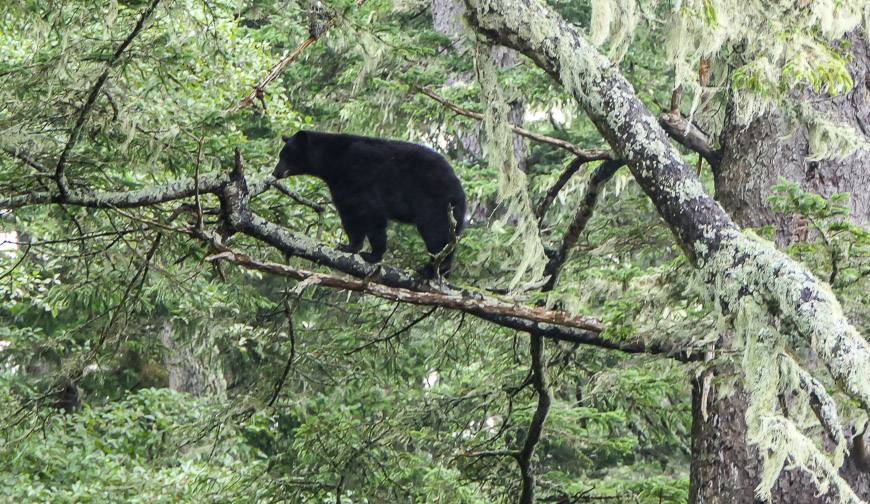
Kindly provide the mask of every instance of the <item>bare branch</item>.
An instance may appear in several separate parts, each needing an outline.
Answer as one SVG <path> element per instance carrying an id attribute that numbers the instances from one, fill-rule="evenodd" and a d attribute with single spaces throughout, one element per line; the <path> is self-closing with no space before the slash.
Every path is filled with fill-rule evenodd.
<path id="1" fill-rule="evenodd" d="M 706 160 L 714 171 L 718 171 L 721 160 L 721 152 L 713 147 L 708 136 L 686 117 L 677 110 L 675 111 L 667 111 L 660 114 L 659 119 L 659 123 L 668 135 L 682 145 L 691 150 L 696 152 Z"/>
<path id="2" fill-rule="evenodd" d="M 542 290 L 551 290 L 558 279 L 561 270 L 571 250 L 575 246 L 593 213 L 601 188 L 616 172 L 625 162 L 621 160 L 610 160 L 604 162 L 596 168 L 589 180 L 583 200 L 562 240 L 560 247 L 550 259 L 544 272 L 550 276 Z"/>
<path id="3" fill-rule="evenodd" d="M 246 268 L 296 279 L 327 287 L 365 293 L 385 299 L 420 305 L 437 306 L 473 313 L 483 311 L 496 315 L 504 315 L 522 318 L 528 320 L 597 332 L 604 330 L 601 323 L 589 317 L 575 316 L 563 311 L 534 307 L 481 296 L 477 297 L 434 291 L 416 291 L 400 288 L 396 288 L 362 279 L 351 278 L 316 272 L 281 264 L 257 260 L 223 245 L 219 240 L 212 236 L 204 236 L 220 253 L 211 259 L 223 259 Z"/>
<path id="4" fill-rule="evenodd" d="M 297 295 L 295 300 L 291 307 L 288 298 L 289 292 L 282 301 L 284 313 L 287 319 L 288 333 L 290 341 L 290 350 L 289 355 L 280 379 L 275 384 L 272 395 L 267 404 L 272 407 L 279 396 L 281 390 L 285 383 L 296 357 L 296 340 L 294 327 L 293 316 L 299 304 L 299 299 L 302 293 L 301 290 Z"/>
<path id="5" fill-rule="evenodd" d="M 550 188 L 540 202 L 536 212 L 536 216 L 540 222 L 544 217 L 550 206 L 558 194 L 576 172 L 586 163 L 586 159 L 577 157 L 569 164 L 554 184 Z"/>
<path id="6" fill-rule="evenodd" d="M 311 209 L 318 214 L 322 214 L 325 210 L 323 206 L 300 196 L 288 188 L 281 181 L 275 180 L 269 184 L 273 187 L 296 202 Z"/>
<path id="7" fill-rule="evenodd" d="M 311 33 L 309 37 L 301 42 L 296 48 L 285 56 L 276 64 L 271 68 L 269 73 L 255 86 L 251 92 L 236 105 L 227 110 L 228 113 L 236 112 L 253 104 L 255 99 L 263 99 L 265 87 L 279 76 L 286 66 L 296 60 L 304 50 L 318 40 L 324 33 L 335 25 L 340 17 L 338 13 L 334 13 L 315 33 Z M 357 0 L 356 4 L 358 8 L 365 3 L 365 0 Z"/>
<path id="8" fill-rule="evenodd" d="M 345 353 L 345 355 L 351 355 L 377 344 L 389 341 L 403 334 L 433 314 L 439 307 L 435 306 L 400 329 L 385 337 L 378 337 Z"/>
<path id="9" fill-rule="evenodd" d="M 265 78 L 255 85 L 253 90 L 236 105 L 226 111 L 232 113 L 252 105 L 255 99 L 262 99 L 264 90 L 266 86 L 278 77 L 285 67 L 298 58 L 304 50 L 318 40 L 319 36 L 312 35 L 299 44 L 299 46 L 284 57 L 276 64 L 272 68 Z M 327 24 L 327 29 L 333 26 L 337 17 L 332 17 Z"/>
<path id="10" fill-rule="evenodd" d="M 532 334 L 530 340 L 530 352 L 532 367 L 531 382 L 538 397 L 537 406 L 526 434 L 524 445 L 517 455 L 516 459 L 522 473 L 522 492 L 519 500 L 520 504 L 534 504 L 535 477 L 531 467 L 531 459 L 534 454 L 535 448 L 541 437 L 552 399 L 550 394 L 547 376 L 547 364 L 543 354 L 544 344 L 543 337 L 539 334 Z"/>
<path id="11" fill-rule="evenodd" d="M 42 164 L 34 160 L 33 158 L 17 149 L 10 148 L 6 147 L 2 147 L 2 150 L 12 157 L 17 159 L 21 161 L 35 169 L 44 174 L 49 174 L 49 169 Z"/>
<path id="12" fill-rule="evenodd" d="M 602 149 L 583 149 L 571 143 L 561 139 L 537 133 L 531 131 L 511 124 L 510 126 L 514 133 L 527 138 L 531 140 L 552 145 L 561 148 L 570 152 L 586 161 L 610 159 L 613 157 L 611 151 Z M 431 98 L 456 113 L 479 121 L 483 121 L 483 114 L 459 106 L 449 101 L 427 88 L 417 86 L 413 86 L 414 90 Z"/>

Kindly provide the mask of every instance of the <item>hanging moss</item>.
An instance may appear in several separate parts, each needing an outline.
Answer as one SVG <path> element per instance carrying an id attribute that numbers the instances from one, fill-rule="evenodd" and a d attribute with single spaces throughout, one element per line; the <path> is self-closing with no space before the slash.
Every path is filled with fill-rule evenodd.
<path id="1" fill-rule="evenodd" d="M 630 45 L 637 26 L 641 19 L 637 0 L 596 0 L 592 2 L 591 33 L 593 43 L 599 46 L 609 40 L 610 44 L 609 57 L 613 62 L 620 62 L 625 55 Z"/>
<path id="2" fill-rule="evenodd" d="M 810 154 L 807 158 L 808 161 L 816 161 L 824 159 L 842 159 L 850 156 L 861 150 L 870 149 L 870 143 L 865 136 L 850 125 L 837 122 L 814 110 L 807 103 L 800 103 L 785 115 L 789 128 L 794 129 L 799 124 L 805 125 L 808 130 L 808 135 Z"/>
<path id="3" fill-rule="evenodd" d="M 770 501 L 772 488 L 783 469 L 803 469 L 811 478 L 821 494 L 827 493 L 833 486 L 842 503 L 863 503 L 838 473 L 845 451 L 845 438 L 840 429 L 837 446 L 832 457 L 827 456 L 809 436 L 797 425 L 805 425 L 807 418 L 806 408 L 789 409 L 787 417 L 783 411 L 776 411 L 781 397 L 788 397 L 792 392 L 800 394 L 801 373 L 806 373 L 792 360 L 784 354 L 785 340 L 775 329 L 773 322 L 765 310 L 750 298 L 743 298 L 733 326 L 745 339 L 743 362 L 746 389 L 750 396 L 750 402 L 746 412 L 747 432 L 748 441 L 758 447 L 763 464 L 761 481 L 756 489 L 757 496 L 764 501 Z M 836 411 L 822 409 L 824 415 L 839 427 Z M 827 408 L 833 403 L 822 388 L 814 392 L 825 395 Z"/>
<path id="4" fill-rule="evenodd" d="M 713 72 L 721 83 L 729 88 L 733 112 L 732 117 L 736 124 L 747 124 L 760 115 L 785 105 L 790 91 L 801 86 L 809 86 L 817 91 L 835 95 L 845 93 L 854 86 L 848 70 L 848 59 L 839 51 L 838 42 L 844 35 L 870 19 L 870 8 L 861 0 L 825 0 L 809 2 L 806 7 L 798 7 L 792 1 L 730 0 L 679 0 L 672 3 L 665 14 L 665 22 L 661 23 L 656 12 L 657 0 L 592 1 L 591 40 L 598 47 L 609 41 L 611 59 L 618 62 L 625 53 L 640 22 L 647 18 L 655 29 L 662 27 L 668 61 L 674 68 L 674 87 L 681 86 L 685 94 L 691 97 L 690 117 L 699 108 L 703 91 L 707 96 L 723 87 L 700 87 L 698 76 L 698 65 L 701 58 L 713 62 Z M 739 46 L 741 66 L 733 68 L 728 52 Z M 836 149 L 822 149 L 818 152 L 837 154 Z"/>
<path id="5" fill-rule="evenodd" d="M 771 489 L 786 462 L 792 467 L 806 469 L 822 494 L 833 484 L 843 502 L 861 502 L 837 473 L 845 452 L 845 437 L 840 429 L 834 402 L 820 384 L 785 352 L 791 341 L 805 341 L 827 366 L 837 383 L 866 407 L 870 404 L 870 344 L 848 323 L 830 289 L 814 280 L 810 273 L 766 242 L 750 234 L 736 234 L 720 250 L 707 257 L 701 269 L 714 304 L 727 319 L 733 313 L 734 329 L 745 346 L 743 364 L 750 401 L 746 416 L 749 440 L 758 446 L 764 462 L 763 479 L 757 490 L 760 498 L 769 499 Z M 831 427 L 837 446 L 831 458 L 824 454 L 798 426 L 805 424 L 787 417 L 776 410 L 779 394 L 797 395 L 797 406 L 789 413 L 796 418 L 810 418 L 807 408 L 814 393 L 821 403 L 817 416 Z M 778 331 L 780 326 L 789 328 L 798 338 L 788 340 Z M 774 319 L 766 307 L 776 305 L 780 314 Z"/>
<path id="6" fill-rule="evenodd" d="M 521 253 L 516 271 L 510 282 L 510 288 L 515 288 L 525 277 L 528 282 L 535 282 L 541 278 L 546 264 L 546 258 L 531 200 L 527 190 L 528 186 L 525 173 L 519 169 L 515 155 L 512 132 L 508 122 L 509 107 L 504 97 L 504 93 L 498 81 L 498 73 L 491 55 L 491 47 L 485 44 L 478 44 L 476 54 L 478 77 L 485 105 L 484 112 L 484 124 L 486 136 L 486 150 L 489 161 L 499 169 L 499 201 L 506 204 L 507 210 L 505 218 L 517 218 L 515 232 L 508 242 L 509 249 L 514 242 L 520 241 Z"/>

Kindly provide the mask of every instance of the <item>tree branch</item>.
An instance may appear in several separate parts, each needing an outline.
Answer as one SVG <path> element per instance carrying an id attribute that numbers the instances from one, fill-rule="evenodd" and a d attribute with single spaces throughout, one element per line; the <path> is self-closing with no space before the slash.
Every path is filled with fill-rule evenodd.
<path id="1" fill-rule="evenodd" d="M 30 156 L 22 152 L 18 149 L 15 149 L 6 147 L 2 147 L 3 151 L 12 157 L 17 159 L 23 162 L 27 165 L 37 170 L 41 173 L 45 174 L 49 174 L 49 169 L 42 164 L 36 161 Z"/>
<path id="2" fill-rule="evenodd" d="M 701 155 L 710 165 L 714 172 L 718 171 L 721 160 L 721 152 L 713 147 L 707 135 L 686 117 L 677 110 L 662 112 L 659 117 L 659 123 L 666 133 L 672 138 L 685 147 Z"/>
<path id="3" fill-rule="evenodd" d="M 781 354 L 781 358 L 789 369 L 794 370 L 799 381 L 799 386 L 808 394 L 810 407 L 822 426 L 837 446 L 846 447 L 845 434 L 839 420 L 837 407 L 832 398 L 827 392 L 823 384 L 804 370 L 788 354 Z"/>
<path id="4" fill-rule="evenodd" d="M 266 86 L 278 77 L 285 67 L 298 58 L 304 50 L 319 39 L 319 35 L 311 35 L 300 43 L 297 48 L 290 52 L 271 68 L 269 73 L 260 82 L 254 86 L 253 90 L 236 105 L 227 110 L 228 113 L 236 112 L 253 104 L 255 99 L 262 99 L 264 90 Z M 338 16 L 334 16 L 327 22 L 326 29 L 332 28 Z"/>
<path id="5" fill-rule="evenodd" d="M 0 199 L 0 209 L 14 209 L 31 205 L 57 203 L 94 208 L 133 208 L 153 205 L 194 196 L 197 189 L 197 181 L 193 178 L 177 180 L 151 188 L 127 191 L 80 191 L 70 190 L 65 198 L 58 192 L 34 192 Z M 228 174 L 207 174 L 199 177 L 199 194 L 209 193 L 216 194 L 229 180 Z M 251 182 L 251 196 L 257 195 L 267 190 L 274 179 L 269 175 Z"/>
<path id="6" fill-rule="evenodd" d="M 160 0 L 153 0 L 141 14 L 133 30 L 115 51 L 107 63 L 104 70 L 91 89 L 85 103 L 81 109 L 79 115 L 56 165 L 55 172 L 55 178 L 61 197 L 66 197 L 68 192 L 64 171 L 68 157 L 80 137 L 82 129 L 87 120 L 89 113 L 97 99 L 103 86 L 108 79 L 111 70 L 134 39 L 142 30 L 145 23 L 155 10 Z"/>
<path id="7" fill-rule="evenodd" d="M 530 338 L 530 353 L 532 368 L 531 382 L 538 397 L 537 406 L 526 434 L 526 438 L 523 447 L 517 454 L 516 459 L 522 473 L 522 492 L 519 500 L 520 504 L 534 504 L 535 477 L 531 467 L 531 460 L 537 444 L 541 438 L 544 426 L 551 404 L 551 397 L 547 377 L 547 364 L 543 354 L 544 343 L 543 338 L 540 334 L 532 334 Z"/>
<path id="8" fill-rule="evenodd" d="M 540 202 L 536 212 L 536 216 L 539 221 L 542 221 L 552 203 L 558 194 L 576 172 L 587 162 L 585 158 L 576 157 L 569 164 L 554 184 L 550 188 Z"/>
<path id="9" fill-rule="evenodd" d="M 273 187 L 296 202 L 311 209 L 318 214 L 322 214 L 325 210 L 323 206 L 302 197 L 292 191 L 288 188 L 281 181 L 275 180 L 269 183 Z"/>
<path id="10" fill-rule="evenodd" d="M 433 290 L 419 291 L 393 287 L 363 279 L 352 278 L 317 272 L 271 262 L 256 260 L 245 254 L 225 246 L 216 237 L 205 235 L 200 238 L 207 239 L 221 254 L 210 256 L 209 260 L 223 259 L 248 269 L 270 273 L 326 287 L 365 293 L 384 299 L 419 305 L 438 306 L 462 311 L 473 314 L 480 312 L 516 317 L 536 322 L 546 323 L 600 333 L 604 328 L 597 320 L 587 317 L 571 315 L 563 311 L 541 308 L 480 296 L 473 297 L 456 293 L 446 293 Z"/>
<path id="11" fill-rule="evenodd" d="M 621 160 L 608 160 L 598 166 L 593 173 L 587 185 L 584 198 L 565 234 L 559 248 L 550 258 L 544 271 L 549 277 L 543 289 L 547 291 L 552 289 L 557 281 L 562 268 L 571 250 L 575 246 L 593 213 L 601 188 L 616 172 L 625 162 Z"/>
<path id="12" fill-rule="evenodd" d="M 514 133 L 538 142 L 549 144 L 568 151 L 572 153 L 583 160 L 583 162 L 597 160 L 612 159 L 612 154 L 609 150 L 597 149 L 583 149 L 571 143 L 561 139 L 537 133 L 511 124 L 510 127 Z M 425 95 L 458 114 L 480 121 L 484 118 L 483 114 L 459 106 L 442 97 L 429 89 L 414 85 L 413 89 L 417 92 Z"/>

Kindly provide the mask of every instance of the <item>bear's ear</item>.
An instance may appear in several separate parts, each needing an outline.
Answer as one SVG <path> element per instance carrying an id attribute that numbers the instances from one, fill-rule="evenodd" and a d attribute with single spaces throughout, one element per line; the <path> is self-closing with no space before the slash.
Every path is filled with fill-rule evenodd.
<path id="1" fill-rule="evenodd" d="M 306 149 L 308 141 L 308 132 L 301 130 L 295 133 L 293 137 L 295 147 L 301 149 Z"/>
<path id="2" fill-rule="evenodd" d="M 288 143 L 289 142 L 291 138 L 285 135 L 282 135 L 282 140 L 286 143 Z"/>

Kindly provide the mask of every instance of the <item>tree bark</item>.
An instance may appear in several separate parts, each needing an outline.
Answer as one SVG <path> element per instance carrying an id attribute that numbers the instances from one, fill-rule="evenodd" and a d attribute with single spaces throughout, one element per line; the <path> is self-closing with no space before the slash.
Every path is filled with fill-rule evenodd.
<path id="1" fill-rule="evenodd" d="M 847 191 L 852 193 L 851 206 L 853 220 L 863 223 L 870 221 L 870 173 L 866 168 L 870 160 L 870 153 L 863 151 L 844 159 L 809 161 L 808 130 L 803 126 L 789 136 L 780 113 L 768 113 L 746 126 L 735 125 L 728 116 L 722 135 L 723 156 L 720 168 L 715 174 L 716 197 L 738 224 L 749 227 L 775 226 L 777 242 L 786 246 L 800 234 L 791 216 L 774 213 L 767 202 L 772 187 L 781 177 L 800 184 L 803 189 L 829 196 L 836 192 Z M 760 480 L 761 466 L 758 451 L 747 445 L 745 414 L 748 403 L 747 393 L 734 369 L 717 368 L 705 404 L 700 403 L 704 387 L 703 380 L 693 382 L 692 466 L 690 480 L 690 504 L 719 504 L 753 502 L 755 488 Z M 870 62 L 867 42 L 863 35 L 854 34 L 850 37 L 854 59 L 849 68 L 857 85 L 849 93 L 834 98 L 803 92 L 796 99 L 811 100 L 813 108 L 862 131 L 870 122 L 870 104 L 865 80 Z M 782 473 L 773 491 L 773 502 L 795 504 L 836 504 L 840 499 L 831 492 L 821 496 L 805 471 L 789 470 Z M 850 442 L 850 453 L 839 473 L 863 500 L 870 500 L 870 474 L 861 470 L 855 443 Z M 736 382 L 729 394 L 719 397 L 716 385 L 722 381 Z M 846 431 L 851 436 L 855 432 L 853 427 Z"/>
<path id="2" fill-rule="evenodd" d="M 735 124 L 728 116 L 720 141 L 722 148 L 721 168 L 715 173 L 716 199 L 723 205 L 735 221 L 742 226 L 759 227 L 772 224 L 776 229 L 777 242 L 784 245 L 795 236 L 794 222 L 791 215 L 774 214 L 768 202 L 772 187 L 781 177 L 799 184 L 805 190 L 828 196 L 837 192 L 850 192 L 852 218 L 861 223 L 870 222 L 870 171 L 866 168 L 870 155 L 865 149 L 844 159 L 807 160 L 810 151 L 807 127 L 800 126 L 793 133 L 786 130 L 781 113 L 772 112 L 759 117 L 748 125 Z M 870 95 L 867 88 L 870 76 L 870 47 L 864 32 L 855 32 L 847 37 L 854 57 L 849 69 L 856 85 L 850 92 L 834 97 L 803 91 L 793 93 L 793 98 L 809 105 L 813 110 L 851 127 L 867 136 L 870 131 Z"/>
<path id="3" fill-rule="evenodd" d="M 729 392 L 720 398 L 716 381 L 733 379 L 736 372 L 719 367 L 704 374 L 715 373 L 715 378 L 706 395 L 706 404 L 702 404 L 704 385 L 703 377 L 693 381 L 692 394 L 693 426 L 692 424 L 690 483 L 689 504 L 739 504 L 756 502 L 755 489 L 761 478 L 762 465 L 757 450 L 747 444 L 745 414 L 748 404 L 748 395 L 739 380 L 728 388 Z M 806 472 L 799 469 L 783 471 L 773 490 L 772 504 L 837 504 L 842 501 L 832 490 L 823 495 L 817 495 L 818 491 Z M 861 499 L 870 500 L 870 474 L 861 465 L 853 436 L 856 432 L 853 427 L 847 430 L 850 452 L 839 472 Z"/>
<path id="4" fill-rule="evenodd" d="M 200 397 L 205 391 L 205 383 L 200 379 L 198 371 L 193 365 L 190 354 L 173 339 L 173 325 L 171 320 L 165 319 L 160 330 L 161 341 L 167 351 L 164 361 L 168 374 L 168 387 L 176 391 L 185 392 Z"/>

